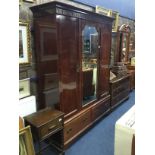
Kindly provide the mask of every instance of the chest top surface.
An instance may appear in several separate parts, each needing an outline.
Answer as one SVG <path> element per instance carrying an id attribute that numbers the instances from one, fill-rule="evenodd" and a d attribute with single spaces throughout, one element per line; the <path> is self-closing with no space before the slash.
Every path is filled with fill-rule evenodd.
<path id="1" fill-rule="evenodd" d="M 63 113 L 60 111 L 49 108 L 45 108 L 47 109 L 44 109 L 32 114 L 25 117 L 24 119 L 33 125 L 37 127 L 39 127 L 45 124 L 46 124 L 51 121 L 57 119 L 61 117 L 63 117 L 64 113 Z"/>

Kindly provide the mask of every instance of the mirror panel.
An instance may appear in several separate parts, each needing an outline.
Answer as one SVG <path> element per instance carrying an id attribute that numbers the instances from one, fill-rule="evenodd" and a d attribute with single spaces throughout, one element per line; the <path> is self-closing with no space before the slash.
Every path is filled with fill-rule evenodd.
<path id="1" fill-rule="evenodd" d="M 112 33 L 111 44 L 111 48 L 110 61 L 110 66 L 113 66 L 116 61 L 117 63 L 117 45 L 118 47 L 117 42 L 117 33 L 115 32 Z"/>
<path id="2" fill-rule="evenodd" d="M 127 54 L 128 54 L 127 50 L 128 38 L 127 39 L 128 35 L 127 33 L 123 33 L 122 36 L 122 47 L 121 52 L 122 50 L 121 58 L 121 62 L 126 62 L 127 60 Z"/>
<path id="3" fill-rule="evenodd" d="M 124 24 L 120 26 L 119 31 L 120 36 L 119 39 L 119 43 L 120 41 L 119 46 L 120 44 L 119 49 L 119 60 L 120 62 L 124 62 L 124 64 L 128 64 L 129 62 L 129 51 L 130 37 L 131 29 L 129 25 Z"/>
<path id="4" fill-rule="evenodd" d="M 82 82 L 83 90 L 83 95 L 82 93 L 83 99 L 82 104 L 83 106 L 89 103 L 97 98 L 96 93 L 97 95 L 97 74 L 98 70 L 97 68 L 97 64 L 98 58 L 97 60 L 98 54 L 98 41 L 99 37 L 98 34 L 97 29 L 93 26 L 86 25 L 83 30 L 82 33 L 82 70 L 83 84 Z"/>

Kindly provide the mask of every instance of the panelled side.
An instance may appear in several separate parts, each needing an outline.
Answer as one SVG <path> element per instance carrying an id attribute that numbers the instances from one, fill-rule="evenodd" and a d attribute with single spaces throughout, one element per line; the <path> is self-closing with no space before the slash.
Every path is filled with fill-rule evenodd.
<path id="1" fill-rule="evenodd" d="M 58 60 L 57 41 L 57 33 L 54 16 L 50 16 L 52 17 L 45 18 L 36 19 L 34 22 L 35 34 L 35 42 L 36 58 L 37 72 L 38 92 L 38 109 L 40 109 L 44 108 L 48 106 L 54 106 L 59 103 L 59 83 L 58 64 Z M 51 20 L 48 19 L 50 18 Z"/>

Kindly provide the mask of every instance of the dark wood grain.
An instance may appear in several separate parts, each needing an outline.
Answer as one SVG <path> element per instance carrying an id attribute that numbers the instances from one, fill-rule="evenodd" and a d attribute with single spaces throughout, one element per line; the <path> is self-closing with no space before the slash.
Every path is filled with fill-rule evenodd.
<path id="1" fill-rule="evenodd" d="M 38 100 L 37 105 L 38 109 L 43 109 L 50 106 L 64 112 L 64 125 L 65 129 L 62 136 L 64 140 L 62 145 L 66 148 L 98 119 L 106 113 L 110 109 L 109 80 L 109 63 L 111 44 L 112 18 L 92 12 L 88 11 L 65 4 L 58 2 L 52 2 L 32 7 L 31 8 L 33 13 L 34 21 L 35 47 L 36 63 L 38 82 Z M 82 106 L 83 95 L 89 93 L 94 89 L 92 84 L 86 85 L 86 88 L 83 88 L 83 82 L 87 83 L 89 81 L 84 76 L 82 68 L 82 56 L 83 48 L 82 31 L 86 25 L 95 27 L 99 35 L 97 57 L 97 98 L 85 106 Z M 47 128 L 43 128 L 42 135 L 47 135 Z M 59 135 L 55 137 L 60 143 Z M 42 116 L 44 120 L 51 115 L 47 116 Z M 50 125 L 53 125 L 52 121 Z M 39 125 L 39 123 L 35 122 Z"/>
<path id="2" fill-rule="evenodd" d="M 54 136 L 57 137 L 57 141 L 60 142 L 59 148 L 57 148 L 58 151 L 63 152 L 61 145 L 63 142 L 63 138 L 59 134 L 63 132 L 64 120 L 64 113 L 63 113 L 60 111 L 51 108 L 48 108 L 44 109 L 29 115 L 25 117 L 24 118 L 26 126 L 29 125 L 31 126 L 32 135 L 35 142 L 38 142 L 39 150 L 40 151 L 35 154 L 39 153 L 45 149 L 41 146 L 42 141 L 46 140 L 46 143 L 52 136 L 56 135 Z M 59 135 L 59 137 L 56 136 Z M 51 138 L 54 139 L 53 137 Z M 53 144 L 54 146 L 54 141 Z"/>
<path id="3" fill-rule="evenodd" d="M 135 66 L 127 65 L 128 73 L 130 76 L 130 90 L 136 89 L 135 88 Z"/>
<path id="4" fill-rule="evenodd" d="M 69 115 L 72 111 L 76 111 L 78 108 L 78 89 L 77 85 L 78 79 L 78 73 L 76 69 L 79 62 L 78 55 L 78 36 L 77 38 L 78 32 L 78 23 L 76 18 L 72 18 L 63 16 L 64 15 L 59 15 L 59 17 L 57 20 L 59 29 L 58 30 L 58 42 L 59 46 L 58 48 L 60 57 L 59 58 L 60 81 L 60 85 L 59 87 L 61 90 L 60 96 L 61 108 L 62 111 Z"/>
<path id="5" fill-rule="evenodd" d="M 100 58 L 99 65 L 100 63 L 99 70 L 99 82 L 100 80 L 99 89 L 99 95 L 101 96 L 105 94 L 106 92 L 106 95 L 109 91 L 109 76 L 110 72 L 109 72 L 110 56 L 110 52 L 109 52 L 111 49 L 111 25 L 105 24 L 103 28 L 101 30 L 101 46 L 99 58 Z"/>
<path id="6" fill-rule="evenodd" d="M 110 83 L 110 91 L 111 99 L 110 98 L 111 102 L 110 100 L 111 104 L 111 108 L 113 108 L 117 106 L 125 100 L 129 98 L 130 86 L 130 76 L 128 75 L 124 76 L 123 76 L 119 78 L 111 80 Z"/>

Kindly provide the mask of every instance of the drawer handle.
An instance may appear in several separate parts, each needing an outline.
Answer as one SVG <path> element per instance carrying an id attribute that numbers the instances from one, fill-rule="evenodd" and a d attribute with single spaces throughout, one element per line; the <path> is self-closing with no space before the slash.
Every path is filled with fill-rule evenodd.
<path id="1" fill-rule="evenodd" d="M 57 126 L 55 125 L 53 125 L 49 127 L 48 130 L 51 130 Z"/>
<path id="2" fill-rule="evenodd" d="M 57 121 L 61 122 L 62 120 L 62 118 L 58 118 L 60 119 Z"/>
<path id="3" fill-rule="evenodd" d="M 67 130 L 67 134 L 69 134 L 72 130 L 72 128 L 71 128 Z"/>
<path id="4" fill-rule="evenodd" d="M 87 118 L 85 118 L 84 117 L 83 122 L 85 122 L 89 119 Z"/>

